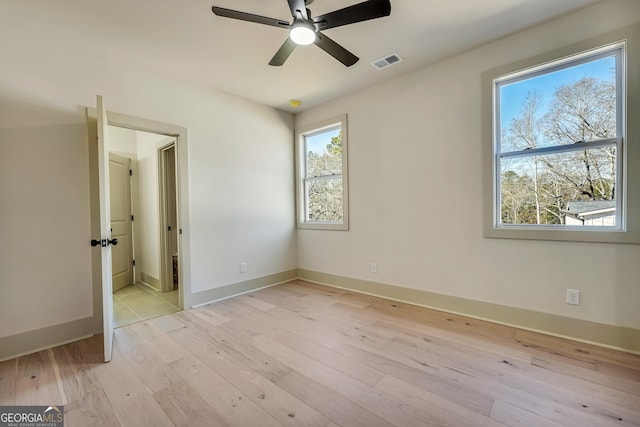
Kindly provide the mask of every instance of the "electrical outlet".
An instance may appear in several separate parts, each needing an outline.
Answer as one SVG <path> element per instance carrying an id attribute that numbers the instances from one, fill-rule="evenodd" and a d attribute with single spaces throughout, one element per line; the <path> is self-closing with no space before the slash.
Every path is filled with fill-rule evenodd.
<path id="1" fill-rule="evenodd" d="M 240 273 L 246 273 L 247 269 L 247 264 L 245 262 L 241 262 L 243 263 L 240 263 Z"/>
<path id="2" fill-rule="evenodd" d="M 580 291 L 578 290 L 571 289 L 567 289 L 566 296 L 566 303 L 572 305 L 580 305 Z"/>
<path id="3" fill-rule="evenodd" d="M 371 263 L 371 265 L 370 269 L 371 273 L 377 273 L 377 264 L 375 263 Z"/>

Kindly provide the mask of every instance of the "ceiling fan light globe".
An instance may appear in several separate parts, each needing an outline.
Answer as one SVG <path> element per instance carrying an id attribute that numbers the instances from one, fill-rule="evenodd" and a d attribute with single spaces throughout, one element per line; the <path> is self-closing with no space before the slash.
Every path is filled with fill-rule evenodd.
<path id="1" fill-rule="evenodd" d="M 309 45 L 314 43 L 316 39 L 315 31 L 308 26 L 304 25 L 295 25 L 291 30 L 289 36 L 291 40 L 295 43 L 299 45 Z"/>

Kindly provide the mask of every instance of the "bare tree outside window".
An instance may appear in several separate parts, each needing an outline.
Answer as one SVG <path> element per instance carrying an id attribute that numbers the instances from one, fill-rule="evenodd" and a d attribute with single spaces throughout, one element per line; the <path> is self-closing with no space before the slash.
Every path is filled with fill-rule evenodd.
<path id="1" fill-rule="evenodd" d="M 309 221 L 325 221 L 338 222 L 343 220 L 342 159 L 342 131 L 338 131 L 338 135 L 330 137 L 330 141 L 322 152 L 307 151 L 307 191 L 308 197 L 307 216 Z"/>
<path id="2" fill-rule="evenodd" d="M 582 225 L 605 226 L 615 225 L 618 214 L 615 208 L 619 158 L 618 82 L 619 49 L 588 59 L 582 59 L 575 64 L 551 67 L 548 72 L 538 71 L 532 76 L 498 84 L 501 107 L 499 122 L 500 134 L 498 161 L 500 207 L 499 218 L 502 225 Z M 593 215 L 607 216 L 608 221 L 589 221 L 585 212 L 592 208 Z M 576 210 L 579 205 L 583 212 Z"/>
<path id="3" fill-rule="evenodd" d="M 299 185 L 298 189 L 299 201 L 298 205 L 300 218 L 298 225 L 304 228 L 314 228 L 348 230 L 347 212 L 346 149 L 345 129 L 346 115 L 324 123 L 307 128 L 298 134 L 299 153 L 298 157 Z"/>

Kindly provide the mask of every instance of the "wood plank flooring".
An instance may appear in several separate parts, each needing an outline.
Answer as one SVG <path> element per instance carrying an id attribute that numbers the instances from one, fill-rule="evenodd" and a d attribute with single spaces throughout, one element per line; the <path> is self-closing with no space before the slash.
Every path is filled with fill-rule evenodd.
<path id="1" fill-rule="evenodd" d="M 640 426 L 640 357 L 337 289 L 296 281 L 191 310 L 178 312 L 116 329 L 112 363 L 102 364 L 102 337 L 100 336 L 0 363 L 0 405 L 18 404 L 65 405 L 66 426 L 403 426 Z"/>

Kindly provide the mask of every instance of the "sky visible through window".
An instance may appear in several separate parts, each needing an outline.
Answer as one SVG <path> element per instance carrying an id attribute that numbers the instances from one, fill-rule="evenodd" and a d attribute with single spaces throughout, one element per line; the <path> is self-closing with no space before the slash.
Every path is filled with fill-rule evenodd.
<path id="1" fill-rule="evenodd" d="M 307 152 L 313 152 L 322 155 L 327 153 L 326 147 L 331 141 L 331 139 L 338 136 L 340 132 L 340 127 L 334 129 L 330 129 L 322 133 L 316 135 L 310 136 L 305 137 Z"/>
<path id="2" fill-rule="evenodd" d="M 503 130 L 509 127 L 512 121 L 520 112 L 524 101 L 529 91 L 536 89 L 541 97 L 541 104 L 538 113 L 540 119 L 548 110 L 556 90 L 560 86 L 573 83 L 585 77 L 591 77 L 600 80 L 615 80 L 615 57 L 614 55 L 563 69 L 532 78 L 500 86 L 500 126 Z"/>
<path id="3" fill-rule="evenodd" d="M 618 161 L 617 130 L 618 117 L 616 69 L 619 51 L 613 50 L 594 57 L 583 57 L 577 61 L 540 69 L 518 77 L 506 78 L 496 85 L 499 107 L 498 139 L 497 186 L 500 197 L 499 209 L 496 213 L 501 224 L 616 226 L 616 199 Z M 597 217 L 587 216 L 580 209 L 586 209 L 595 203 L 615 209 Z"/>

